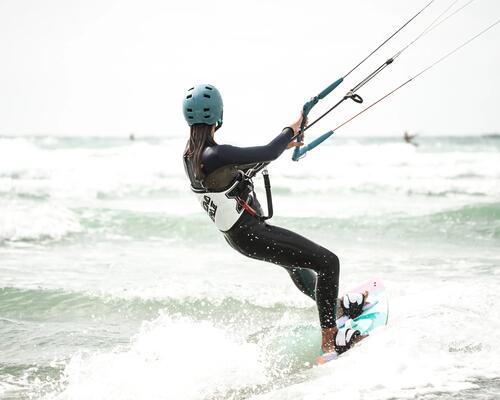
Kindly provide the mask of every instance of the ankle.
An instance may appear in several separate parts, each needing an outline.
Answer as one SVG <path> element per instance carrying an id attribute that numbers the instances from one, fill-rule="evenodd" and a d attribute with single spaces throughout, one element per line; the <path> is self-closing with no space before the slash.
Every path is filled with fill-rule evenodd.
<path id="1" fill-rule="evenodd" d="M 335 338 L 338 330 L 336 326 L 331 328 L 322 328 L 322 343 L 321 347 L 323 351 L 325 353 L 334 351 L 335 347 Z"/>

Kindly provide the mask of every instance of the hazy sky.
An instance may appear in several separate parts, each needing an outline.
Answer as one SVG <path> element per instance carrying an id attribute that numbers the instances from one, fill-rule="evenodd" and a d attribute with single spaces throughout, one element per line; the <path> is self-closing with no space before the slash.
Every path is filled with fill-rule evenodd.
<path id="1" fill-rule="evenodd" d="M 377 0 L 326 1 L 262 0 L 242 2 L 232 0 L 199 0 L 181 1 L 149 0 L 0 0 L 0 135 L 35 134 L 78 135 L 154 135 L 179 136 L 187 132 L 180 108 L 185 90 L 195 83 L 207 82 L 216 85 L 222 93 L 225 105 L 225 125 L 221 134 L 228 138 L 236 132 L 241 136 L 271 137 L 297 116 L 304 102 L 345 73 L 428 1 Z M 342 135 L 399 134 L 405 129 L 426 134 L 475 134 L 500 131 L 500 24 L 494 29 L 342 129 Z M 476 0 L 461 12 L 409 48 L 397 61 L 359 92 L 368 104 L 393 88 L 500 17 L 500 0 Z M 332 104 L 368 73 L 418 35 L 453 0 L 436 0 L 425 13 L 365 64 L 312 113 L 312 117 Z M 362 107 L 353 103 L 342 107 L 309 132 L 311 137 L 337 125 Z M 455 8 L 469 1 L 459 0 Z"/>

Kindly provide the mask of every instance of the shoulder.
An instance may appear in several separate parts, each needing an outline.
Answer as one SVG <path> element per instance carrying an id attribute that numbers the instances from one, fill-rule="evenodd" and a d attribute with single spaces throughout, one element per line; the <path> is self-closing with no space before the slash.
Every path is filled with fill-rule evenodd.
<path id="1" fill-rule="evenodd" d="M 203 165 L 204 171 L 208 174 L 223 166 L 229 165 L 237 163 L 238 159 L 239 159 L 238 154 L 237 147 L 229 145 L 213 145 L 215 146 L 210 146 L 204 149 L 201 159 Z"/>
<path id="2" fill-rule="evenodd" d="M 203 167 L 204 172 L 208 175 L 209 174 L 221 166 L 222 162 L 221 163 L 221 158 L 220 145 L 212 145 L 214 146 L 209 146 L 204 149 L 201 155 L 201 163 Z"/>
<path id="3" fill-rule="evenodd" d="M 226 155 L 231 154 L 238 149 L 237 147 L 229 145 L 218 145 L 210 146 L 205 148 L 202 154 L 202 159 L 204 160 L 219 159 L 225 158 Z"/>
<path id="4" fill-rule="evenodd" d="M 215 146 L 209 146 L 207 147 L 203 150 L 201 158 L 203 163 L 206 163 L 206 161 L 210 160 L 217 157 L 218 153 L 218 145 L 213 145 Z"/>

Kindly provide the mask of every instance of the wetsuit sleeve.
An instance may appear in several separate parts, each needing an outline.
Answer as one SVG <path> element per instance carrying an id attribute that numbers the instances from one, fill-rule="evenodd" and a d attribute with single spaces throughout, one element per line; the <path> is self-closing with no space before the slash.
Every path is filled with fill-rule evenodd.
<path id="1" fill-rule="evenodd" d="M 285 128 L 281 133 L 268 144 L 263 146 L 245 147 L 239 147 L 228 145 L 219 145 L 211 147 L 205 151 L 203 163 L 205 169 L 212 171 L 226 165 L 239 165 L 263 162 L 268 162 L 276 159 L 282 154 L 286 147 L 293 137 L 293 132 L 291 128 Z"/>

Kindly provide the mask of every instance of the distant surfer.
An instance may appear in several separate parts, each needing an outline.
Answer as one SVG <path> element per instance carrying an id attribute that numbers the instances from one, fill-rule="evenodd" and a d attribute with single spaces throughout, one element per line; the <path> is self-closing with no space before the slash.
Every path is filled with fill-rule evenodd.
<path id="1" fill-rule="evenodd" d="M 405 142 L 413 145 L 416 147 L 418 147 L 418 143 L 416 143 L 412 140 L 418 135 L 416 134 L 409 134 L 408 130 L 407 132 L 406 130 L 403 137 Z"/>
<path id="2" fill-rule="evenodd" d="M 360 315 L 368 293 L 351 293 L 338 300 L 339 260 L 335 254 L 321 246 L 291 231 L 268 224 L 263 217 L 263 212 L 254 192 L 252 179 L 258 171 L 262 171 L 268 163 L 278 158 L 286 150 L 303 144 L 294 140 L 300 131 L 302 117 L 287 127 L 267 145 L 251 147 L 239 147 L 215 143 L 214 134 L 222 126 L 223 104 L 219 91 L 212 85 L 204 84 L 189 89 L 184 97 L 183 108 L 184 116 L 190 128 L 190 135 L 183 157 L 185 171 L 191 183 L 191 188 L 205 211 L 225 237 L 231 247 L 246 256 L 280 265 L 286 269 L 297 288 L 315 301 L 317 305 L 322 334 L 322 351 L 342 353 L 362 338 L 359 331 L 349 328 L 336 329 L 336 318 L 342 314 L 354 318 Z"/>

